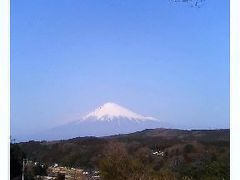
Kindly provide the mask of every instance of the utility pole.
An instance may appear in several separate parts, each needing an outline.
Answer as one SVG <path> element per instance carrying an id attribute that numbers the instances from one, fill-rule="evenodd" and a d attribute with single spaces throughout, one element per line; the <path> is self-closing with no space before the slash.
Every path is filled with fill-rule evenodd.
<path id="1" fill-rule="evenodd" d="M 23 162 L 22 171 L 22 180 L 24 180 L 25 166 L 25 161 L 26 161 L 28 160 L 23 158 Z"/>

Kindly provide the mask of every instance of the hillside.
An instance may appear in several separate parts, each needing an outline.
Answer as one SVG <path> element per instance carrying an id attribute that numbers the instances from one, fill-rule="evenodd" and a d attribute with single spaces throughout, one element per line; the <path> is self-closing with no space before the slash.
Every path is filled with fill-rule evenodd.
<path id="1" fill-rule="evenodd" d="M 147 168 L 149 174 L 155 174 L 157 178 L 162 172 L 169 174 L 173 179 L 185 176 L 191 178 L 198 179 L 211 177 L 213 179 L 220 176 L 226 179 L 229 179 L 229 139 L 230 133 L 228 129 L 218 130 L 188 130 L 166 129 L 149 129 L 143 131 L 127 134 L 103 137 L 99 138 L 95 137 L 79 137 L 67 140 L 53 141 L 31 141 L 18 144 L 26 155 L 28 159 L 43 163 L 49 166 L 55 163 L 63 166 L 74 167 L 79 167 L 85 169 L 99 169 L 103 171 L 113 171 L 113 167 L 109 168 L 112 164 L 108 162 L 121 163 L 125 163 L 118 159 L 119 158 L 123 159 L 127 158 L 127 164 L 131 164 L 129 161 L 133 162 L 133 165 L 127 169 L 129 169 L 133 166 L 135 161 L 140 166 L 142 162 L 145 165 L 141 167 L 135 167 L 136 169 Z M 109 161 L 109 158 L 113 158 L 115 161 Z M 120 165 L 117 163 L 115 167 Z M 107 175 L 104 179 L 108 179 Z M 108 163 L 104 164 L 106 160 Z M 141 172 L 135 171 L 139 174 Z M 148 174 L 147 176 L 153 176 Z"/>

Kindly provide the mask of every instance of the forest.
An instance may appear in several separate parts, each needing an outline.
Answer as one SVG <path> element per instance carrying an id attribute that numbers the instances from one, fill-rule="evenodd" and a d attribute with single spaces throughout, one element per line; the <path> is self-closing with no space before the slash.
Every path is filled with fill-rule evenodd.
<path id="1" fill-rule="evenodd" d="M 22 165 L 22 159 L 26 158 L 34 162 L 38 162 L 44 164 L 44 168 L 35 168 L 33 175 L 42 175 L 46 174 L 46 169 L 56 163 L 62 166 L 81 168 L 87 170 L 100 170 L 101 179 L 106 180 L 140 180 L 179 180 L 201 180 L 203 179 L 210 180 L 230 179 L 230 133 L 229 129 L 215 130 L 189 130 L 167 129 L 149 129 L 142 131 L 129 134 L 119 135 L 104 137 L 79 137 L 67 140 L 49 141 L 33 141 L 17 143 L 11 143 L 11 180 L 15 177 L 20 177 Z"/>

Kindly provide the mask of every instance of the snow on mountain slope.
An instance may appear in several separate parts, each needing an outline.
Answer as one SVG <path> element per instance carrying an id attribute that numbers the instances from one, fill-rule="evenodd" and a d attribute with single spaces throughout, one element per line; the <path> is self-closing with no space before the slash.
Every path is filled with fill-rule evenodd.
<path id="1" fill-rule="evenodd" d="M 97 108 L 97 109 L 83 117 L 83 120 L 93 119 L 103 121 L 113 121 L 111 120 L 122 118 L 120 119 L 125 119 L 138 121 L 155 120 L 157 119 L 152 117 L 148 117 L 132 112 L 132 111 L 117 104 L 116 103 L 108 102 L 101 106 Z"/>

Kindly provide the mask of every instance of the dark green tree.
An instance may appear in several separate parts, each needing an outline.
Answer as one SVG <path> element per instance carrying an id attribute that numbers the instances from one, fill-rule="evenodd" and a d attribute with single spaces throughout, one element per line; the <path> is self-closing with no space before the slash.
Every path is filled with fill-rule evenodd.
<path id="1" fill-rule="evenodd" d="M 22 173 L 22 164 L 23 160 L 26 156 L 25 154 L 19 146 L 18 144 L 10 144 L 10 177 L 11 179 L 15 177 L 21 177 Z"/>

